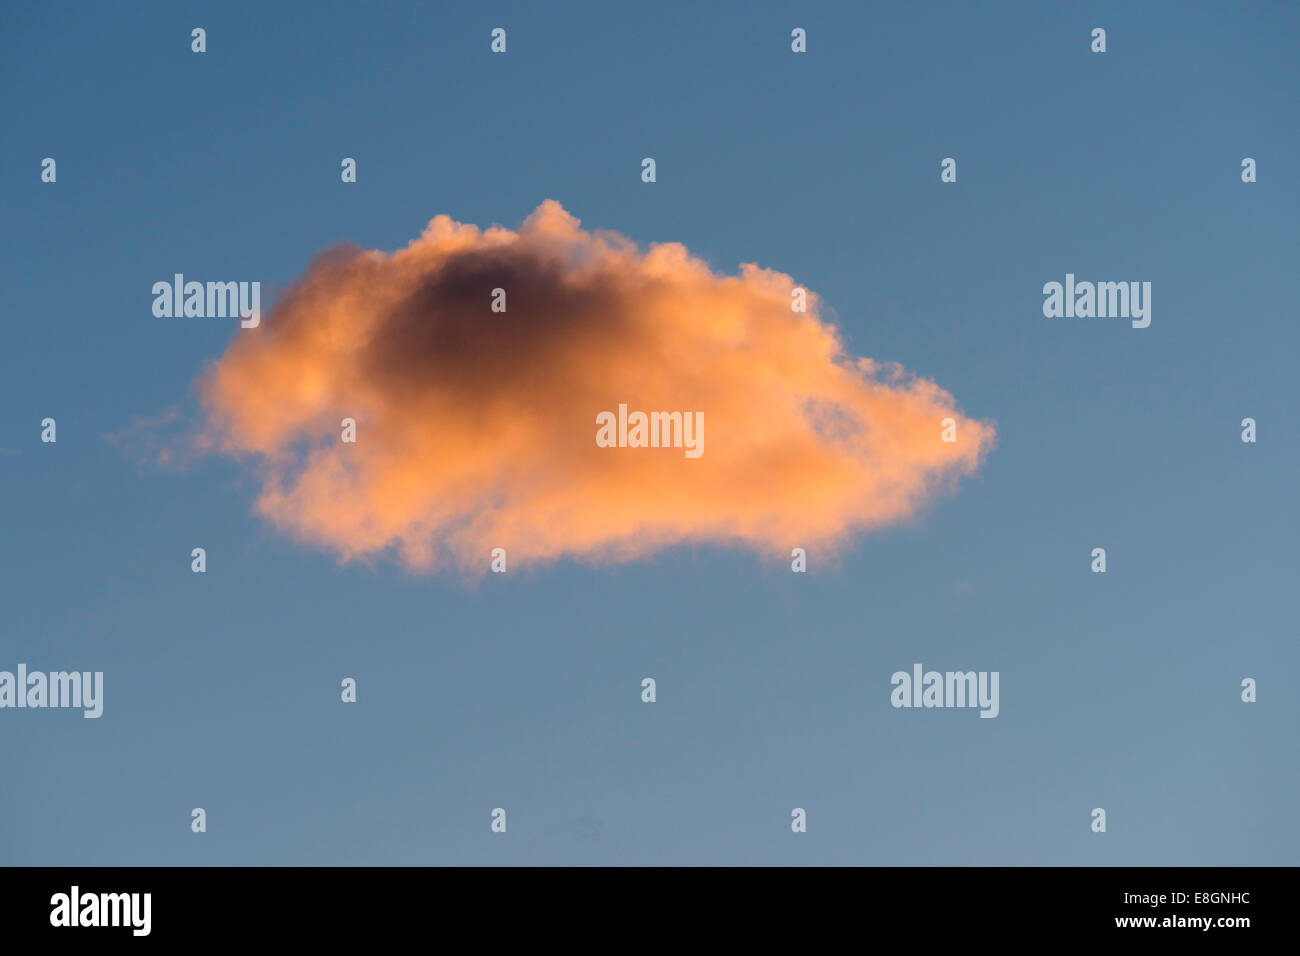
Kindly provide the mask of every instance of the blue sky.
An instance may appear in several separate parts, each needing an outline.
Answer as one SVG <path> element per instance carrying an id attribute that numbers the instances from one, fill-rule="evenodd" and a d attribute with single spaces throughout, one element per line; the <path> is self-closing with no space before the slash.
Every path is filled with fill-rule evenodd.
<path id="1" fill-rule="evenodd" d="M 0 710 L 0 862 L 19 864 L 1295 864 L 1298 852 L 1297 700 L 1296 408 L 1297 8 L 1286 4 L 660 4 L 138 4 L 129 9 L 8 3 L 0 14 L 5 348 L 0 349 L 0 669 L 104 671 L 104 717 L 85 721 L 74 711 Z M 724 272 L 750 261 L 794 275 L 831 306 L 853 353 L 896 362 L 950 390 L 968 415 L 997 422 L 1000 442 L 979 474 L 914 520 L 861 539 L 832 567 L 812 556 L 806 576 L 719 548 L 679 548 L 648 561 L 597 570 L 569 562 L 482 579 L 412 575 L 393 562 L 351 566 L 287 540 L 251 512 L 258 486 L 235 462 L 213 458 L 162 470 L 105 437 L 173 407 L 194 416 L 193 380 L 238 331 L 230 321 L 155 319 L 150 286 L 177 273 L 286 285 L 320 249 L 340 240 L 391 251 L 407 244 L 435 214 L 514 227 L 545 198 L 556 198 L 588 228 L 612 228 L 640 242 L 680 241 Z M 1001 714 L 891 708 L 889 676 L 912 667 L 1001 672 Z M 1152 324 L 1043 317 L 1041 287 L 1071 271 L 1081 279 L 1151 281 Z M 358 158 L 358 183 L 339 183 L 341 157 Z M 1108 573 L 1089 573 L 1091 548 L 1107 548 Z M 487 50 L 495 26 L 509 31 L 506 56 Z M 339 702 L 342 677 L 358 679 L 358 703 Z M 489 832 L 491 808 L 507 808 L 508 833 Z M 808 833 L 790 832 L 791 808 L 807 808 Z M 940 183 L 939 161 L 957 158 L 958 182 Z M 1240 702 L 1241 678 L 1259 681 L 1258 703 Z M 207 29 L 208 53 L 190 53 L 192 27 Z M 641 157 L 656 157 L 658 182 L 640 182 Z M 808 30 L 808 53 L 789 52 L 793 27 Z M 1107 833 L 1089 831 L 1091 808 L 1107 808 Z M 44 156 L 58 160 L 58 183 L 39 181 Z M 190 832 L 190 808 L 207 810 L 208 832 Z M 1107 29 L 1108 52 L 1088 51 L 1094 26 Z M 207 574 L 189 572 L 195 546 L 208 550 Z M 1244 156 L 1258 160 L 1258 183 L 1240 182 Z M 58 443 L 40 443 L 44 417 L 57 418 Z M 1258 421 L 1258 443 L 1239 441 L 1245 416 Z M 658 680 L 657 703 L 640 702 L 644 676 Z"/>

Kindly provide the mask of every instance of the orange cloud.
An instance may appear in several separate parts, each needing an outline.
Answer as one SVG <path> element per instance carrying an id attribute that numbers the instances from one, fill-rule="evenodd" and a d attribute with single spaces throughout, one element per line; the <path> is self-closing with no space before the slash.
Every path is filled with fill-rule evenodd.
<path id="1" fill-rule="evenodd" d="M 819 299 L 808 292 L 806 313 L 792 311 L 792 278 L 748 263 L 737 276 L 720 275 L 678 243 L 653 244 L 645 253 L 619 234 L 586 230 L 556 202 L 547 200 L 514 231 L 497 226 L 484 230 L 439 216 L 405 249 L 389 254 L 342 245 L 317 256 L 256 329 L 243 330 L 200 380 L 206 446 L 254 461 L 263 480 L 257 511 L 304 543 L 330 549 L 347 561 L 392 552 L 411 568 L 487 571 L 491 549 L 506 548 L 511 568 L 567 556 L 595 562 L 632 560 L 681 543 L 716 543 L 787 557 L 792 547 L 834 549 L 859 533 L 905 517 L 978 467 L 995 440 L 992 425 L 962 416 L 948 392 L 893 365 L 847 356 L 836 329 L 818 316 Z M 631 411 L 703 413 L 703 454 L 690 458 L 681 447 L 600 447 L 596 440 L 600 412 L 617 412 L 622 403 Z M 343 418 L 356 420 L 356 443 L 340 441 Z M 940 441 L 944 418 L 956 420 L 956 442 Z M 494 289 L 505 289 L 506 312 L 492 311 Z"/>

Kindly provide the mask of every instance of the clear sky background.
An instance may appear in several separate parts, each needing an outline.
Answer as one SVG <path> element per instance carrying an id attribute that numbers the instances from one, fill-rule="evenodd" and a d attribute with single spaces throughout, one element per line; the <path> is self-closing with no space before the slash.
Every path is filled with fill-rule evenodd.
<path id="1" fill-rule="evenodd" d="M 1297 253 L 1300 8 L 1288 3 L 774 3 L 9 4 L 0 9 L 0 252 L 0 608 L 0 669 L 104 671 L 105 712 L 0 710 L 0 864 L 1295 864 L 1300 861 L 1297 653 Z M 154 318 L 150 286 L 175 274 L 285 287 L 320 249 L 340 240 L 389 251 L 406 245 L 435 214 L 514 227 L 545 198 L 556 198 L 588 228 L 614 229 L 640 242 L 679 241 L 727 273 L 750 261 L 791 274 L 826 300 L 854 354 L 898 362 L 950 390 L 966 414 L 998 423 L 999 443 L 979 475 L 912 521 L 861 539 L 833 566 L 812 553 L 806 576 L 728 549 L 686 548 L 627 566 L 516 568 L 468 587 L 456 576 L 413 576 L 391 561 L 351 566 L 286 539 L 251 512 L 258 484 L 234 462 L 211 458 L 164 470 L 112 435 L 174 407 L 194 418 L 193 378 L 239 331 L 232 320 Z M 999 670 L 1002 714 L 891 708 L 889 676 L 918 662 L 938 670 Z M 1152 323 L 1043 317 L 1041 287 L 1065 277 L 1152 282 Z M 1108 573 L 1089 573 L 1091 548 L 1107 548 Z M 495 26 L 509 31 L 506 56 L 488 52 Z M 358 183 L 339 182 L 343 156 L 358 159 Z M 958 183 L 940 183 L 940 159 L 957 158 Z M 508 833 L 489 832 L 491 808 L 507 808 Z M 358 703 L 339 701 L 342 677 L 358 679 Z M 207 548 L 208 573 L 190 573 L 190 550 Z M 1089 52 L 1094 26 L 1108 30 L 1108 53 Z M 190 53 L 192 27 L 207 29 L 207 54 Z M 44 156 L 58 160 L 57 184 L 39 182 Z M 1091 808 L 1107 809 L 1108 833 L 1090 832 Z M 808 53 L 790 53 L 793 27 L 808 30 Z M 58 419 L 57 444 L 39 442 L 44 417 Z M 791 808 L 807 809 L 808 833 L 791 833 Z M 1244 156 L 1258 160 L 1258 183 L 1240 182 Z M 1240 701 L 1242 678 L 1258 680 L 1258 703 Z M 643 156 L 657 159 L 657 183 L 640 182 Z M 207 810 L 208 832 L 191 833 L 191 808 Z M 656 704 L 639 699 L 644 676 L 658 680 Z M 1239 440 L 1246 416 L 1258 421 L 1258 443 Z"/>

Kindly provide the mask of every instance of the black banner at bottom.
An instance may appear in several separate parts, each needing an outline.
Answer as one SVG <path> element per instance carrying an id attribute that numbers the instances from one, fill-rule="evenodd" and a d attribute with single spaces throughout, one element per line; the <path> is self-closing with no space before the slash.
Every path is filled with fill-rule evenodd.
<path id="1" fill-rule="evenodd" d="M 427 928 L 447 941 L 591 943 L 604 946 L 675 945 L 717 938 L 732 946 L 753 940 L 767 947 L 789 942 L 910 940 L 927 944 L 948 940 L 1132 939 L 1139 946 L 1207 941 L 1216 946 L 1289 935 L 1284 914 L 1296 872 L 1288 868 L 1169 868 L 555 869 L 342 868 L 0 868 L 0 923 L 7 943 L 22 939 L 95 945 L 109 940 L 172 943 L 242 941 L 400 942 Z"/>

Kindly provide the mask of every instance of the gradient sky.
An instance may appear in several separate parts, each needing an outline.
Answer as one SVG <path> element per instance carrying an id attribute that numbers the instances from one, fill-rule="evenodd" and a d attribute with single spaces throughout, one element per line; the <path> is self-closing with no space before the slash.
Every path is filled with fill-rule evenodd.
<path id="1" fill-rule="evenodd" d="M 1300 461 L 1296 367 L 1298 9 L 1288 4 L 590 4 L 139 4 L 130 8 L 7 2 L 0 13 L 2 316 L 0 376 L 0 669 L 105 671 L 105 713 L 0 710 L 0 864 L 1296 864 L 1298 855 L 1296 474 Z M 154 318 L 150 286 L 175 274 L 283 287 L 332 242 L 401 248 L 435 215 L 514 227 L 546 197 L 584 221 L 643 242 L 679 240 L 721 272 L 751 261 L 798 277 L 833 309 L 853 354 L 899 363 L 949 390 L 967 415 L 997 422 L 998 444 L 978 475 L 915 520 L 862 538 L 832 567 L 812 555 L 806 576 L 721 548 L 680 548 L 646 561 L 600 569 L 569 563 L 481 579 L 411 574 L 394 561 L 349 566 L 289 540 L 252 513 L 257 481 L 225 458 L 161 470 L 112 435 L 174 407 L 194 418 L 194 377 L 239 331 L 231 320 Z M 1000 670 L 1002 712 L 891 709 L 889 676 L 917 662 L 938 670 Z M 1153 282 L 1152 324 L 1043 317 L 1041 287 L 1065 277 Z M 358 158 L 358 184 L 339 183 L 341 157 Z M 1088 52 L 1092 27 L 1107 28 L 1109 53 Z M 508 54 L 487 51 L 494 26 L 508 29 Z M 1108 574 L 1089 573 L 1091 548 L 1107 548 Z M 343 676 L 358 679 L 358 704 L 338 701 Z M 507 808 L 509 833 L 489 833 L 490 810 Z M 958 183 L 939 183 L 939 161 L 957 158 Z M 792 27 L 808 29 L 808 54 L 790 53 Z M 190 53 L 191 27 L 207 28 L 208 53 Z M 1258 160 L 1259 183 L 1240 182 L 1241 157 Z M 43 417 L 58 419 L 58 444 L 39 442 Z M 641 157 L 657 158 L 658 183 L 640 182 Z M 208 573 L 191 574 L 189 551 L 207 548 Z M 42 157 L 58 160 L 58 183 L 40 183 Z M 208 833 L 190 832 L 190 808 L 207 810 Z M 640 702 L 642 677 L 658 680 L 658 703 Z M 1259 680 L 1259 702 L 1239 701 L 1245 676 Z M 790 833 L 794 806 L 808 810 L 808 833 Z M 1091 833 L 1089 811 L 1107 809 L 1108 833 Z M 1258 421 L 1258 444 L 1238 440 L 1245 416 Z"/>

